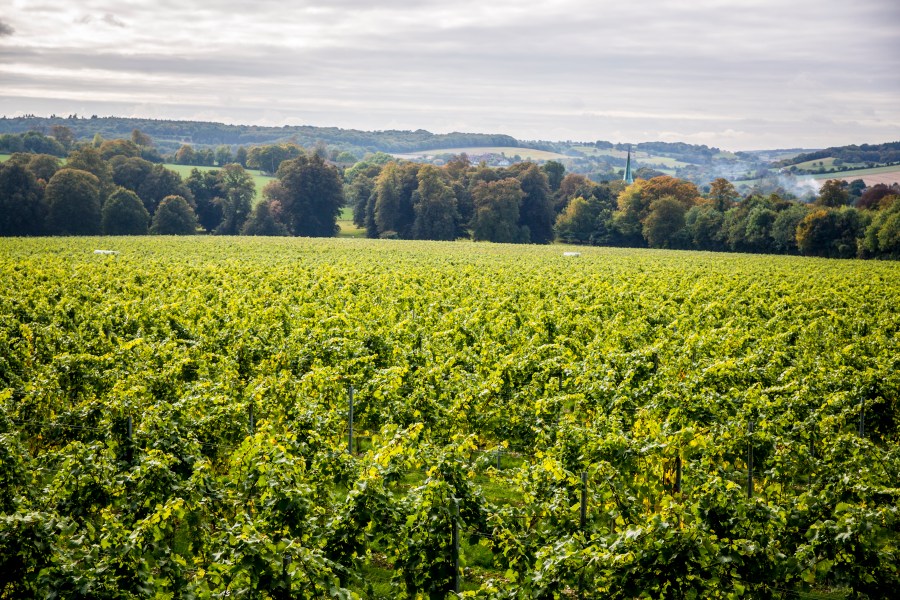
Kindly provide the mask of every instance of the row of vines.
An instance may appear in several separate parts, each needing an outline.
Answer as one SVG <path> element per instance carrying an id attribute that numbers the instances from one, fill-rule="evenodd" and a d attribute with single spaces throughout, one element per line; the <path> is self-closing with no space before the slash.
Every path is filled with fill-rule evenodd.
<path id="1" fill-rule="evenodd" d="M 447 598 L 687 598 L 890 597 L 900 583 L 900 309 L 900 270 L 888 263 L 587 248 L 569 257 L 558 248 L 352 240 L 88 239 L 0 240 L 0 598 Z M 460 533 L 458 559 L 450 537 L 455 522 Z"/>

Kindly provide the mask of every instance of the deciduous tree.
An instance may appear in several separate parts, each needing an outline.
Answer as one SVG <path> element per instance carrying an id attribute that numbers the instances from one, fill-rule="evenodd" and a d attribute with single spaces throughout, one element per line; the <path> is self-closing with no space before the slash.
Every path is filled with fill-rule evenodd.
<path id="1" fill-rule="evenodd" d="M 95 235 L 101 233 L 101 215 L 100 180 L 91 172 L 70 168 L 66 168 L 57 172 L 48 183 L 46 190 L 46 196 L 49 209 L 49 225 L 52 232 L 63 235 Z"/>
<path id="2" fill-rule="evenodd" d="M 519 180 L 521 189 L 524 194 L 520 204 L 520 211 L 519 226 L 528 229 L 530 243 L 545 244 L 553 241 L 553 228 L 555 217 L 546 175 L 533 163 L 521 163 L 509 171 L 514 172 Z"/>
<path id="3" fill-rule="evenodd" d="M 118 187 L 109 197 L 103 207 L 101 219 L 102 230 L 105 235 L 147 235 L 150 217 L 139 197 L 133 191 Z"/>
<path id="4" fill-rule="evenodd" d="M 282 162 L 277 174 L 283 191 L 283 197 L 279 198 L 283 208 L 289 232 L 294 235 L 316 237 L 332 237 L 338 233 L 337 218 L 344 203 L 343 188 L 339 172 L 336 168 L 328 164 L 320 157 L 314 155 L 310 157 L 302 156 Z"/>
<path id="5" fill-rule="evenodd" d="M 218 186 L 222 193 L 222 219 L 220 223 L 215 229 L 215 234 L 226 235 L 238 235 L 250 213 L 253 199 L 255 194 L 255 185 L 251 176 L 239 164 L 229 164 L 217 173 Z"/>
<path id="6" fill-rule="evenodd" d="M 729 209 L 740 200 L 740 195 L 732 183 L 726 179 L 722 178 L 717 178 L 710 183 L 710 189 L 708 197 L 715 209 L 723 213 Z"/>
<path id="7" fill-rule="evenodd" d="M 157 207 L 164 198 L 171 195 L 176 195 L 184 198 L 190 203 L 193 199 L 189 189 L 184 183 L 178 173 L 167 168 L 162 165 L 153 165 L 151 170 L 145 178 L 137 192 L 151 216 L 155 213 Z"/>
<path id="8" fill-rule="evenodd" d="M 254 236 L 285 236 L 289 234 L 284 224 L 277 220 L 272 210 L 270 201 L 262 201 L 256 205 L 241 230 L 241 235 Z"/>
<path id="9" fill-rule="evenodd" d="M 46 154 L 34 154 L 28 162 L 27 168 L 33 173 L 38 180 L 42 180 L 47 183 L 60 168 L 60 160 L 54 156 Z"/>
<path id="10" fill-rule="evenodd" d="M 425 165 L 418 171 L 418 178 L 419 184 L 415 194 L 414 208 L 415 216 L 412 232 L 414 239 L 447 240 L 456 240 L 458 218 L 457 203 L 452 189 L 444 180 L 442 171 L 433 165 Z"/>
<path id="11" fill-rule="evenodd" d="M 44 200 L 44 193 L 34 174 L 23 165 L 14 163 L 0 164 L 0 236 L 29 236 L 43 233 L 47 210 Z"/>
<path id="12" fill-rule="evenodd" d="M 517 178 L 510 177 L 497 181 L 477 183 L 473 188 L 472 193 L 475 210 L 472 226 L 473 240 L 509 243 L 528 243 L 528 230 L 520 225 L 520 204 L 525 195 Z"/>
<path id="13" fill-rule="evenodd" d="M 847 188 L 847 183 L 841 180 L 827 180 L 822 186 L 815 202 L 816 205 L 821 206 L 835 208 L 848 205 L 850 202 L 850 197 Z"/>
<path id="14" fill-rule="evenodd" d="M 653 200 L 648 214 L 642 224 L 642 232 L 650 248 L 666 248 L 681 247 L 677 236 L 684 229 L 685 221 L 686 205 L 673 196 L 663 196 Z"/>
<path id="15" fill-rule="evenodd" d="M 165 197 L 160 203 L 158 208 L 153 217 L 150 233 L 158 235 L 191 235 L 196 233 L 198 223 L 195 212 L 185 198 L 173 195 Z"/>

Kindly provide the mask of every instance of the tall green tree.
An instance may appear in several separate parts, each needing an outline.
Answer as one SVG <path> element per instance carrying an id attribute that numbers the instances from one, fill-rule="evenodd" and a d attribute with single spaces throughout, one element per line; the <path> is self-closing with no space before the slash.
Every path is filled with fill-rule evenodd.
<path id="1" fill-rule="evenodd" d="M 218 188 L 222 193 L 222 218 L 220 223 L 215 229 L 215 233 L 221 235 L 235 235 L 239 234 L 251 211 L 252 201 L 255 194 L 255 185 L 251 176 L 239 164 L 228 164 L 217 173 Z"/>
<path id="2" fill-rule="evenodd" d="M 296 144 L 271 144 L 273 145 L 256 146 L 250 149 L 247 154 L 246 163 L 247 167 L 261 170 L 268 173 L 276 173 L 279 169 L 282 162 L 302 156 L 303 152 Z"/>
<path id="3" fill-rule="evenodd" d="M 692 207 L 685 214 L 685 233 L 693 248 L 701 250 L 722 250 L 721 231 L 725 216 L 712 204 L 705 204 Z"/>
<path id="4" fill-rule="evenodd" d="M 151 136 L 140 131 L 140 130 L 136 128 L 131 131 L 131 141 L 139 147 L 149 147 L 153 146 L 153 141 Z"/>
<path id="5" fill-rule="evenodd" d="M 43 233 L 47 211 L 47 207 L 44 200 L 44 192 L 33 173 L 23 165 L 14 163 L 0 164 L 0 236 L 31 236 Z"/>
<path id="6" fill-rule="evenodd" d="M 52 232 L 62 235 L 95 235 L 101 233 L 101 199 L 100 194 L 101 182 L 94 174 L 76 169 L 66 168 L 57 172 L 47 184 L 46 197 L 49 209 L 49 227 Z"/>
<path id="7" fill-rule="evenodd" d="M 120 187 L 111 194 L 102 208 L 101 219 L 102 230 L 105 235 L 145 235 L 148 231 L 150 217 L 139 197 L 133 191 Z"/>
<path id="8" fill-rule="evenodd" d="M 554 194 L 559 190 L 566 171 L 565 167 L 560 161 L 550 160 L 545 163 L 541 166 L 541 170 L 547 178 L 549 187 L 551 193 Z"/>
<path id="9" fill-rule="evenodd" d="M 194 168 L 184 182 L 189 189 L 194 200 L 195 211 L 201 226 L 208 232 L 214 232 L 221 223 L 223 216 L 223 193 L 220 186 L 219 172 Z"/>
<path id="10" fill-rule="evenodd" d="M 157 210 L 153 217 L 150 233 L 157 235 L 191 235 L 196 233 L 198 223 L 195 212 L 186 199 L 180 196 L 168 196 L 161 201 Z"/>
<path id="11" fill-rule="evenodd" d="M 827 180 L 822 186 L 816 199 L 815 204 L 819 206 L 835 208 L 848 205 L 850 202 L 850 196 L 848 190 L 848 184 L 841 180 Z"/>
<path id="12" fill-rule="evenodd" d="M 859 245 L 858 240 L 864 237 L 870 218 L 855 208 L 843 207 L 839 209 L 829 208 L 821 208 L 811 211 L 798 225 L 796 235 L 798 249 L 805 255 L 835 258 L 851 258 L 857 254 Z"/>
<path id="13" fill-rule="evenodd" d="M 241 235 L 252 236 L 285 236 L 289 234 L 284 224 L 278 221 L 272 209 L 272 203 L 269 201 L 262 201 L 255 206 L 252 211 L 241 230 Z"/>
<path id="14" fill-rule="evenodd" d="M 555 225 L 556 239 L 567 243 L 584 244 L 590 244 L 594 236 L 598 218 L 600 214 L 600 207 L 598 203 L 589 201 L 583 197 L 579 196 L 570 200 L 563 211 L 558 215 Z"/>
<path id="15" fill-rule="evenodd" d="M 790 206 L 780 211 L 777 215 L 771 227 L 772 247 L 777 252 L 792 254 L 796 254 L 799 250 L 797 246 L 796 233 L 799 223 L 803 220 L 810 210 L 807 204 L 793 203 Z"/>
<path id="16" fill-rule="evenodd" d="M 198 164 L 196 155 L 194 150 L 190 145 L 184 144 L 176 151 L 174 158 L 174 163 L 182 165 L 194 165 Z"/>
<path id="17" fill-rule="evenodd" d="M 133 141 L 122 139 L 108 140 L 103 142 L 99 149 L 100 154 L 103 159 L 107 161 L 115 156 L 136 157 L 141 157 L 141 150 Z"/>
<path id="18" fill-rule="evenodd" d="M 317 237 L 331 237 L 336 235 L 338 231 L 337 219 L 344 204 L 343 186 L 338 170 L 316 155 L 308 157 L 304 155 L 281 163 L 277 175 L 283 193 L 279 199 L 285 216 L 286 225 L 291 235 Z"/>
<path id="19" fill-rule="evenodd" d="M 415 212 L 413 204 L 413 194 L 418 188 L 418 172 L 420 165 L 413 163 L 388 163 L 383 168 L 376 181 L 373 212 L 375 228 L 378 236 L 398 237 L 404 239 L 410 238 L 415 217 Z"/>
<path id="20" fill-rule="evenodd" d="M 521 163 L 511 170 L 516 173 L 522 191 L 524 195 L 521 201 L 519 225 L 527 229 L 529 233 L 529 239 L 530 243 L 545 244 L 553 240 L 553 228 L 555 217 L 555 213 L 551 199 L 549 185 L 546 176 L 535 163 Z"/>
<path id="21" fill-rule="evenodd" d="M 529 239 L 528 229 L 520 225 L 520 204 L 525 195 L 517 178 L 509 177 L 496 181 L 482 181 L 473 186 L 472 193 L 475 209 L 472 225 L 472 233 L 474 241 L 487 241 L 505 243 L 527 243 Z"/>
<path id="22" fill-rule="evenodd" d="M 444 176 L 440 169 L 432 165 L 425 165 L 418 171 L 418 178 L 419 184 L 415 194 L 416 198 L 414 203 L 415 219 L 412 231 L 414 239 L 445 240 L 456 240 L 457 233 L 458 215 L 456 198 L 451 188 L 444 180 Z"/>
<path id="23" fill-rule="evenodd" d="M 650 248 L 675 248 L 683 246 L 679 241 L 679 235 L 684 228 L 687 209 L 685 205 L 673 196 L 664 196 L 652 200 L 649 212 L 642 224 L 642 232 Z"/>
<path id="24" fill-rule="evenodd" d="M 75 146 L 75 136 L 71 129 L 67 126 L 56 124 L 51 127 L 51 136 L 55 138 L 61 145 L 66 152 L 70 151 Z"/>
<path id="25" fill-rule="evenodd" d="M 717 178 L 710 183 L 710 189 L 708 197 L 715 209 L 723 214 L 726 211 L 739 201 L 741 197 L 732 183 L 726 179 L 722 178 Z"/>
<path id="26" fill-rule="evenodd" d="M 871 257 L 900 259 L 900 196 L 884 196 L 886 206 L 875 215 L 866 230 L 863 239 L 860 243 L 860 256 L 866 258 Z"/>

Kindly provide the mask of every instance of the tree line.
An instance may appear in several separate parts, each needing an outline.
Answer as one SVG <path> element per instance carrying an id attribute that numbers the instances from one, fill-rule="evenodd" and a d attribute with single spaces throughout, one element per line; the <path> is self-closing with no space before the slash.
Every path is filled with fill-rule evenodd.
<path id="1" fill-rule="evenodd" d="M 256 189 L 252 177 L 240 164 L 230 163 L 215 171 L 194 169 L 187 179 L 161 164 L 145 159 L 141 144 L 148 142 L 137 131 L 132 140 L 112 140 L 75 144 L 64 162 L 52 154 L 16 152 L 0 168 L 0 236 L 70 235 L 141 235 L 145 234 L 184 235 L 203 233 L 222 235 L 286 235 L 331 236 L 337 233 L 336 219 L 344 202 L 341 177 L 338 169 L 317 155 L 300 152 L 278 164 L 277 179 L 264 189 L 265 200 L 253 206 Z"/>
<path id="2" fill-rule="evenodd" d="M 717 179 L 703 192 L 691 182 L 665 175 L 649 176 L 630 185 L 618 180 L 595 182 L 581 174 L 567 173 L 561 162 L 520 162 L 501 169 L 473 163 L 463 154 L 441 166 L 398 160 L 384 153 L 373 154 L 351 166 L 344 165 L 322 145 L 307 150 L 293 143 L 240 148 L 236 156 L 224 151 L 215 158 L 222 168 L 214 171 L 194 169 L 186 179 L 154 160 L 152 138 L 135 129 L 130 139 L 104 140 L 98 136 L 90 143 L 77 143 L 62 127 L 49 140 L 68 151 L 65 164 L 49 152 L 17 152 L 0 168 L 0 231 L 1 235 L 186 234 L 334 236 L 339 230 L 337 219 L 343 206 L 351 206 L 354 223 L 373 238 L 448 240 L 470 238 L 476 241 L 543 244 L 553 242 L 614 246 L 794 254 L 843 258 L 900 258 L 900 187 L 828 180 L 812 204 L 798 201 L 782 190 L 741 196 L 727 179 Z M 245 165 L 273 173 L 276 179 L 262 190 L 262 200 L 253 206 L 256 189 Z M 192 148 L 183 145 L 180 159 L 187 161 Z"/>
<path id="3" fill-rule="evenodd" d="M 330 145 L 362 154 L 376 151 L 399 152 L 458 147 L 519 146 L 519 142 L 509 135 L 453 132 L 446 134 L 437 134 L 420 129 L 414 131 L 406 130 L 365 131 L 335 127 L 234 125 L 210 122 L 108 117 L 70 115 L 65 117 L 53 115 L 49 117 L 0 117 L 0 134 L 16 134 L 28 129 L 48 133 L 55 127 L 63 126 L 71 130 L 80 139 L 90 139 L 97 133 L 108 139 L 127 137 L 136 128 L 154 137 L 163 153 L 174 153 L 183 143 L 206 146 L 249 146 L 292 142 L 305 147 L 312 147 L 319 140 Z"/>
<path id="4" fill-rule="evenodd" d="M 567 243 L 613 246 L 810 255 L 838 258 L 900 258 L 900 186 L 879 184 L 868 188 L 861 182 L 826 181 L 813 204 L 794 200 L 786 192 L 752 193 L 743 198 L 727 179 L 715 179 L 704 194 L 691 182 L 662 174 L 627 185 L 621 181 L 595 182 L 580 174 L 566 173 L 563 165 L 552 160 L 540 166 L 526 162 L 500 169 L 471 164 L 461 155 L 442 168 L 414 163 L 362 161 L 346 171 L 347 200 L 353 208 L 354 222 L 371 237 L 413 239 L 454 239 L 462 237 L 495 242 L 546 243 L 555 240 Z"/>

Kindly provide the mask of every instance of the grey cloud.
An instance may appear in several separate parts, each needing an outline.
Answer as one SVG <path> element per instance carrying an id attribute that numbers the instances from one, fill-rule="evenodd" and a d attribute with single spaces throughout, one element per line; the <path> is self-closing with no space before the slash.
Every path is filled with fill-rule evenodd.
<path id="1" fill-rule="evenodd" d="M 0 21 L 0 37 L 9 36 L 13 35 L 14 31 L 15 31 L 13 27 L 3 21 Z"/>
<path id="2" fill-rule="evenodd" d="M 832 0 L 800 0 L 785 7 L 775 0 L 618 3 L 601 7 L 585 0 L 562 0 L 531 8 L 514 1 L 432 0 L 410 4 L 407 0 L 337 0 L 333 2 L 257 0 L 250 9 L 239 0 L 133 2 L 108 14 L 109 0 L 80 0 L 78 10 L 96 17 L 85 22 L 110 25 L 140 23 L 128 45 L 108 45 L 113 29 L 96 27 L 97 40 L 66 38 L 68 46 L 40 50 L 25 44 L 16 49 L 0 47 L 0 64 L 15 64 L 17 73 L 33 67 L 35 75 L 16 76 L 18 88 L 40 90 L 47 98 L 80 98 L 88 92 L 99 100 L 133 96 L 135 104 L 103 104 L 152 112 L 155 116 L 208 114 L 248 122 L 320 119 L 314 124 L 383 129 L 393 126 L 433 129 L 437 126 L 510 133 L 519 137 L 553 139 L 608 139 L 611 131 L 638 137 L 683 135 L 689 140 L 719 134 L 758 147 L 776 138 L 803 135 L 809 140 L 856 131 L 869 135 L 880 118 L 882 131 L 899 121 L 900 41 L 892 30 L 900 11 L 879 0 L 855 0 L 852 5 Z M 73 77 L 41 76 L 42 66 L 72 69 Z M 827 115 L 835 124 L 812 124 L 803 120 L 811 111 Z M 74 75 L 75 70 L 91 69 L 89 79 Z M 215 95 L 225 88 L 228 99 Z"/>
<path id="3" fill-rule="evenodd" d="M 114 15 L 110 13 L 105 13 L 101 20 L 106 23 L 113 26 L 122 28 L 126 27 L 126 24 Z"/>

